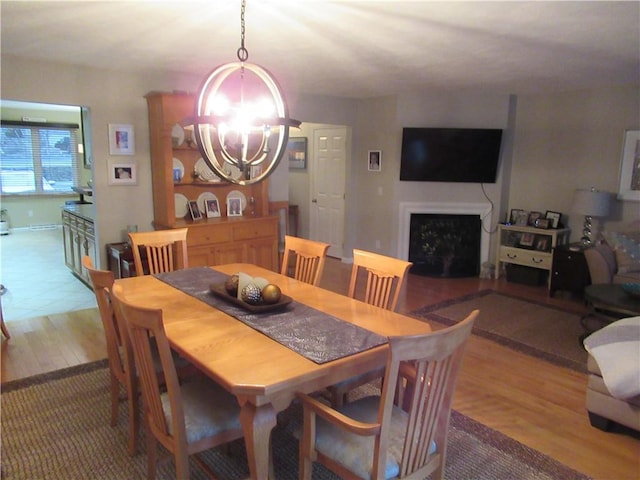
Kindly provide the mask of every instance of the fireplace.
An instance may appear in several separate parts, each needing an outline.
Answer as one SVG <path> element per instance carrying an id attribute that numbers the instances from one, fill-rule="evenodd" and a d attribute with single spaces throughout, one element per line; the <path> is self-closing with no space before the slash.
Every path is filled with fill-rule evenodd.
<path id="1" fill-rule="evenodd" d="M 474 216 L 478 218 L 480 223 L 479 232 L 480 239 L 478 264 L 481 265 L 489 261 L 490 235 L 490 229 L 483 225 L 485 222 L 490 223 L 492 210 L 491 203 L 445 202 L 400 202 L 399 207 L 399 218 L 398 241 L 397 245 L 398 251 L 398 257 L 404 259 L 409 259 L 409 250 L 411 234 L 411 216 L 418 214 L 442 214 L 454 216 Z"/>
<path id="2" fill-rule="evenodd" d="M 467 277 L 478 276 L 480 271 L 480 244 L 481 220 L 479 215 L 437 214 L 420 213 L 411 215 L 410 220 L 409 253 L 408 260 L 413 262 L 410 272 L 421 275 L 444 277 Z"/>

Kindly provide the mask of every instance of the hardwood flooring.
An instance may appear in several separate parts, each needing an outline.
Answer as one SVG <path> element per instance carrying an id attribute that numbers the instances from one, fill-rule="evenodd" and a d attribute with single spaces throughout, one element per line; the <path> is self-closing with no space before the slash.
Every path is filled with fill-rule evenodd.
<path id="1" fill-rule="evenodd" d="M 590 426 L 585 408 L 586 375 L 553 365 L 507 348 L 490 341 L 474 336 L 468 346 L 454 401 L 454 409 L 598 480 L 637 480 L 640 476 L 640 439 L 627 433 L 604 433 Z M 0 372 L 2 382 L 8 381 L 100 359 L 106 356 L 102 327 L 96 308 L 7 323 L 12 336 L 9 341 L 2 340 Z M 580 299 L 568 296 L 548 298 L 546 287 L 534 287 L 510 283 L 503 280 L 485 280 L 476 278 L 442 279 L 410 275 L 399 305 L 399 312 L 409 312 L 420 307 L 488 288 L 565 308 L 581 314 L 585 309 Z M 321 286 L 339 292 L 346 292 L 350 273 L 350 266 L 328 258 Z"/>

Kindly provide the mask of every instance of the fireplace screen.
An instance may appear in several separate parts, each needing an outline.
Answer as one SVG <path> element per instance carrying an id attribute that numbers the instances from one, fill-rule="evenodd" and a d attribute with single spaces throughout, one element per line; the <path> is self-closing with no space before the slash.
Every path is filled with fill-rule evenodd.
<path id="1" fill-rule="evenodd" d="M 481 221 L 480 215 L 424 214 L 411 214 L 410 227 L 409 261 L 413 262 L 410 272 L 421 275 L 444 277 L 463 277 L 478 276 L 480 269 Z"/>

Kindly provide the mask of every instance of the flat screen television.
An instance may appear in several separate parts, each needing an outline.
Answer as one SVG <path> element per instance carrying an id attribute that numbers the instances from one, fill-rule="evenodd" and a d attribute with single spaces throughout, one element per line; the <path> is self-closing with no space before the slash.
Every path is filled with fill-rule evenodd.
<path id="1" fill-rule="evenodd" d="M 502 129 L 454 128 L 403 128 L 400 173 L 400 181 L 462 182 L 475 183 L 496 183 L 500 154 L 502 134 Z"/>

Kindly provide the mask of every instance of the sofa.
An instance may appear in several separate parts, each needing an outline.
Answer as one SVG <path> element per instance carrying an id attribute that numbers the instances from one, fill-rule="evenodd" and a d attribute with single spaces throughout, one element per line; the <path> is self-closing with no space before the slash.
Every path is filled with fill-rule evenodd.
<path id="1" fill-rule="evenodd" d="M 587 264 L 592 284 L 627 283 L 640 283 L 640 231 L 633 230 L 622 232 L 613 232 L 605 235 L 605 241 L 585 250 L 584 254 Z"/>
<path id="2" fill-rule="evenodd" d="M 640 432 L 640 317 L 629 317 L 617 321 L 589 335 L 583 342 L 588 354 L 588 383 L 586 395 L 586 405 L 591 425 L 605 431 L 612 427 L 614 422 Z"/>

